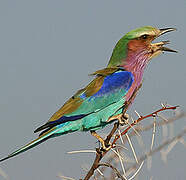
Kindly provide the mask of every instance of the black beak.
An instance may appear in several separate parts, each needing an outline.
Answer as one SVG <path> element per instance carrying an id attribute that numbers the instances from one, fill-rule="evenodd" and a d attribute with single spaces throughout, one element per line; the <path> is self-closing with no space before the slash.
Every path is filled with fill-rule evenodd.
<path id="1" fill-rule="evenodd" d="M 162 28 L 164 29 L 160 29 L 159 28 L 160 32 L 159 36 L 172 31 L 176 31 L 178 29 L 174 28 Z"/>
<path id="2" fill-rule="evenodd" d="M 159 37 L 160 36 L 164 34 L 172 31 L 176 31 L 178 29 L 174 28 L 162 28 L 164 29 L 159 29 L 160 31 Z M 178 53 L 177 52 L 176 50 L 169 49 L 171 48 L 163 47 L 162 45 L 161 50 L 163 51 L 174 52 Z M 168 43 L 168 41 L 164 41 L 167 42 L 167 43 L 164 44 L 168 44 Z"/>
<path id="3" fill-rule="evenodd" d="M 173 52 L 178 53 L 178 51 L 165 47 L 161 47 L 161 50 L 164 51 Z"/>

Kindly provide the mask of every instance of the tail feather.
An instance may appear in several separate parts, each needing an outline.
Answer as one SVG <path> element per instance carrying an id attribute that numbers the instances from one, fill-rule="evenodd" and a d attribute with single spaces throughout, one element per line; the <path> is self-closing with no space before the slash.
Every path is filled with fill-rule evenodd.
<path id="1" fill-rule="evenodd" d="M 68 116 L 63 116 L 56 120 L 50 121 L 49 121 L 35 130 L 34 133 L 41 131 L 45 129 L 48 129 L 44 131 L 45 132 L 50 129 L 60 124 L 64 124 L 64 123 L 72 121 L 76 121 L 77 120 L 85 117 L 92 113 L 92 112 L 87 114 L 83 114 L 71 116 L 66 117 Z M 41 133 L 42 135 L 43 133 L 43 132 Z"/>
<path id="2" fill-rule="evenodd" d="M 21 153 L 26 151 L 29 150 L 29 149 L 34 147 L 50 138 L 56 131 L 57 128 L 55 127 L 53 128 L 48 131 L 44 133 L 36 139 L 29 143 L 17 150 L 7 156 L 7 157 L 0 159 L 0 162 L 2 162 Z"/>

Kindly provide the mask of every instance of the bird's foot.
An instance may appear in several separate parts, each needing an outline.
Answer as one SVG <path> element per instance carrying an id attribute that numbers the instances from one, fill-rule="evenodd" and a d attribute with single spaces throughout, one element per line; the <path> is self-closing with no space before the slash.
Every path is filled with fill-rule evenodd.
<path id="1" fill-rule="evenodd" d="M 100 144 L 102 144 L 101 151 L 106 152 L 104 151 L 108 151 L 112 148 L 112 144 L 109 142 L 110 143 L 106 143 L 104 140 L 103 143 Z"/>
<path id="2" fill-rule="evenodd" d="M 129 115 L 125 113 L 126 114 L 121 113 L 121 114 L 116 115 L 109 118 L 108 123 L 109 121 L 118 120 L 120 126 L 121 125 L 122 126 L 128 124 Z"/>
<path id="3" fill-rule="evenodd" d="M 110 150 L 112 146 L 110 142 L 106 142 L 101 136 L 94 131 L 91 131 L 91 135 L 95 137 L 97 139 L 98 139 L 102 146 L 100 149 L 102 151 L 109 151 Z"/>
<path id="4" fill-rule="evenodd" d="M 129 115 L 125 113 L 126 114 L 119 114 L 118 120 L 119 124 L 123 126 L 124 125 L 128 124 L 129 119 Z"/>

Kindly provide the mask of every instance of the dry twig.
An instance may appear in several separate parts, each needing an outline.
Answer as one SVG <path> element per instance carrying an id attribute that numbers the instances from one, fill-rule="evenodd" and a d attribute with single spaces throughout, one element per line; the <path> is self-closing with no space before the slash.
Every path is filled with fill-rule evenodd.
<path id="1" fill-rule="evenodd" d="M 166 146 L 172 143 L 173 143 L 173 142 L 178 140 L 186 134 L 186 128 L 177 135 L 172 138 L 169 139 L 163 143 L 153 150 L 152 150 L 148 152 L 144 154 L 146 155 L 143 155 L 143 156 L 139 158 L 139 163 L 143 162 L 144 160 L 148 158 L 148 156 L 152 156 L 154 153 L 158 152 L 164 148 Z M 139 165 L 136 163 L 134 165 L 127 169 L 127 171 L 133 170 L 137 168 L 136 167 Z"/>

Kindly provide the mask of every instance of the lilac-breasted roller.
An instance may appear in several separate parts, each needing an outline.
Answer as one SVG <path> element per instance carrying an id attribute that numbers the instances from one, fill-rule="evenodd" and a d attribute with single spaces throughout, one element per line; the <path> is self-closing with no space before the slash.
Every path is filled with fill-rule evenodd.
<path id="1" fill-rule="evenodd" d="M 48 122 L 35 130 L 34 132 L 38 132 L 41 131 L 38 138 L 27 144 L 4 158 L 0 160 L 0 162 L 10 158 L 33 147 L 50 138 L 76 131 L 91 131 L 94 136 L 96 136 L 95 131 L 104 127 L 117 119 L 116 117 L 121 114 L 125 107 L 124 104 L 132 98 L 141 85 L 144 71 L 151 58 L 152 58 L 160 54 L 164 51 L 177 52 L 164 46 L 168 41 L 164 41 L 156 43 L 152 43 L 153 40 L 165 33 L 176 30 L 173 28 L 158 29 L 150 26 L 146 26 L 130 31 L 119 40 L 114 49 L 109 62 L 106 68 L 97 71 L 93 74 L 95 77 L 85 88 L 81 89 L 74 95 L 50 118 Z"/>

